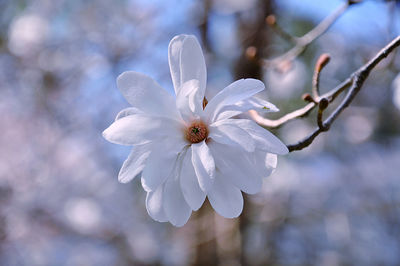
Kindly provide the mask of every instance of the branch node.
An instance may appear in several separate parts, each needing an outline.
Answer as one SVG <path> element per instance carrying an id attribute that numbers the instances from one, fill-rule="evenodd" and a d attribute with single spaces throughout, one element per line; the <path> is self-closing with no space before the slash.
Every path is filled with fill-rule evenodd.
<path id="1" fill-rule="evenodd" d="M 328 107 L 329 103 L 328 99 L 324 98 L 321 98 L 318 104 L 318 110 L 317 123 L 321 131 L 328 131 L 329 129 L 329 125 L 323 122 L 323 118 L 322 120 L 324 110 Z"/>
<path id="2" fill-rule="evenodd" d="M 319 108 L 322 112 L 324 110 L 328 107 L 329 103 L 329 100 L 325 98 L 321 98 L 319 102 Z"/>
<path id="3" fill-rule="evenodd" d="M 306 93 L 302 95 L 302 99 L 307 102 L 317 103 L 313 97 L 308 93 Z"/>

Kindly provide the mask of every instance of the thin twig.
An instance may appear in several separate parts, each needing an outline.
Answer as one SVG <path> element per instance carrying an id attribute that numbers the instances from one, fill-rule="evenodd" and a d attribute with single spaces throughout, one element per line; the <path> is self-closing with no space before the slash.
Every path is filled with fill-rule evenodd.
<path id="1" fill-rule="evenodd" d="M 396 47 L 400 46 L 400 35 L 391 42 L 379 52 L 366 64 L 360 68 L 350 76 L 353 78 L 346 79 L 345 84 L 348 80 L 352 80 L 351 87 L 348 92 L 346 96 L 341 103 L 322 124 L 323 128 L 319 127 L 316 129 L 308 136 L 296 144 L 289 145 L 287 146 L 290 152 L 297 150 L 301 150 L 310 145 L 313 141 L 320 133 L 329 129 L 332 124 L 343 111 L 345 109 L 349 106 L 356 96 L 361 89 L 365 81 L 369 75 L 371 71 L 376 65 L 390 54 Z"/>
<path id="2" fill-rule="evenodd" d="M 322 54 L 319 58 L 316 64 L 312 81 L 312 93 L 314 101 L 318 102 L 320 97 L 319 92 L 319 86 L 320 74 L 323 68 L 328 64 L 330 60 L 330 56 L 327 54 Z"/>
<path id="3" fill-rule="evenodd" d="M 297 44 L 298 40 L 298 38 L 294 36 L 293 36 L 285 31 L 277 24 L 275 15 L 269 15 L 265 20 L 268 25 L 274 30 L 274 32 L 287 41 L 291 42 L 293 44 Z"/>
<path id="4" fill-rule="evenodd" d="M 301 117 L 303 117 L 313 110 L 316 105 L 315 103 L 310 103 L 305 106 L 304 107 L 287 114 L 280 118 L 275 120 L 268 119 L 260 115 L 254 110 L 249 111 L 249 114 L 252 119 L 260 125 L 264 127 L 273 128 L 277 128 L 291 120 Z"/>
<path id="5" fill-rule="evenodd" d="M 282 61 L 292 61 L 302 53 L 303 53 L 308 46 L 316 39 L 328 30 L 333 24 L 348 8 L 350 6 L 358 2 L 354 1 L 347 1 L 347 2 L 334 11 L 334 12 L 323 20 L 323 21 L 310 31 L 301 37 L 297 38 L 293 37 L 294 40 L 296 40 L 296 45 L 285 53 L 273 59 L 262 60 L 265 67 L 271 67 L 279 65 Z"/>

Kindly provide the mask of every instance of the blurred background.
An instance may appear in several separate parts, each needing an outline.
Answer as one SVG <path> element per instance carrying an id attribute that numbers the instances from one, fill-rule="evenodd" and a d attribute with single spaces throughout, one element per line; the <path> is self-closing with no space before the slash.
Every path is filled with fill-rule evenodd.
<path id="1" fill-rule="evenodd" d="M 309 46 L 305 52 L 294 60 L 286 62 L 283 68 L 263 67 L 257 63 L 260 58 L 273 58 L 287 51 L 293 45 L 273 32 L 264 20 L 272 13 L 282 28 L 296 36 L 302 36 L 346 1 L 338 0 L 323 1 L 223 0 L 127 0 L 105 1 L 0 0 L 0 266 L 40 265 L 273 265 L 400 265 L 400 52 L 394 53 L 373 71 L 356 100 L 341 116 L 327 133 L 320 135 L 309 148 L 279 158 L 277 170 L 264 183 L 262 192 L 256 195 L 246 195 L 244 213 L 237 219 L 225 219 L 215 213 L 207 202 L 182 229 L 151 220 L 145 209 L 145 194 L 138 179 L 124 185 L 117 182 L 118 171 L 131 148 L 107 143 L 100 134 L 113 120 L 117 113 L 128 105 L 116 88 L 115 79 L 122 71 L 135 70 L 152 76 L 169 91 L 173 92 L 168 66 L 167 47 L 173 36 L 183 33 L 196 35 L 202 44 L 208 67 L 208 90 L 211 95 L 236 79 L 244 77 L 260 78 L 266 83 L 267 89 L 263 95 L 282 110 L 277 117 L 304 105 L 300 95 L 310 91 L 313 66 L 321 53 L 331 53 L 331 61 L 321 74 L 321 88 L 323 92 L 332 89 L 370 58 L 400 32 L 400 1 L 364 1 L 349 8 L 326 33 Z M 299 141 L 315 128 L 316 112 L 308 118 L 294 121 L 274 131 L 287 145 Z"/>

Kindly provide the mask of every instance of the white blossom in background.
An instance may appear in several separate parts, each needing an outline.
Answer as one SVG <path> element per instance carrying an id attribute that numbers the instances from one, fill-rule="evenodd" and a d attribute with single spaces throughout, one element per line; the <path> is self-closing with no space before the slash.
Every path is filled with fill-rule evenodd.
<path id="1" fill-rule="evenodd" d="M 278 111 L 275 105 L 253 96 L 266 88 L 261 81 L 254 79 L 242 79 L 234 82 L 222 90 L 211 99 L 204 99 L 206 87 L 206 66 L 201 48 L 196 38 L 190 35 L 180 35 L 173 38 L 169 45 L 169 62 L 172 79 L 176 95 L 176 100 L 155 81 L 146 75 L 131 71 L 124 72 L 117 78 L 117 86 L 126 99 L 133 107 L 122 110 L 117 116 L 115 122 L 102 133 L 108 141 L 118 144 L 135 146 L 120 170 L 119 182 L 126 183 L 141 173 L 142 186 L 147 193 L 146 206 L 148 213 L 154 220 L 162 222 L 168 221 L 175 226 L 183 226 L 188 220 L 192 212 L 199 209 L 207 196 L 214 210 L 224 217 L 231 218 L 239 216 L 243 207 L 243 198 L 241 192 L 253 194 L 261 190 L 262 178 L 270 175 L 277 165 L 277 156 L 288 152 L 287 148 L 279 139 L 250 119 L 233 119 L 237 115 L 252 109 L 262 112 Z"/>
<path id="2" fill-rule="evenodd" d="M 400 110 L 400 72 L 395 78 L 392 83 L 393 93 L 393 102 L 396 107 Z"/>

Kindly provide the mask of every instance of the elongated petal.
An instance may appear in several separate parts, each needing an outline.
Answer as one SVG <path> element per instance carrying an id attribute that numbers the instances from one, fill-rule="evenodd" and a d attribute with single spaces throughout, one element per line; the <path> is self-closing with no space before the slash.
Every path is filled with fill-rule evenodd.
<path id="1" fill-rule="evenodd" d="M 259 98 L 255 97 L 251 97 L 251 98 L 246 99 L 239 102 L 233 105 L 229 105 L 222 108 L 218 115 L 217 114 L 216 120 L 220 120 L 227 119 L 240 114 L 246 112 L 250 110 L 255 110 L 260 113 L 262 114 L 270 112 L 276 112 L 280 110 L 276 107 L 276 106 L 269 102 Z"/>
<path id="2" fill-rule="evenodd" d="M 176 95 L 179 94 L 183 84 L 188 81 L 194 79 L 199 80 L 199 88 L 198 92 L 201 99 L 203 99 L 206 86 L 206 66 L 202 50 L 195 36 L 191 35 L 179 35 L 172 39 L 169 45 L 169 64 Z"/>
<path id="3" fill-rule="evenodd" d="M 200 188 L 205 192 L 207 192 L 213 184 L 215 172 L 215 164 L 214 159 L 205 141 L 191 145 L 192 149 L 192 161 L 194 168 L 199 184 Z"/>
<path id="4" fill-rule="evenodd" d="M 156 191 L 152 192 L 148 192 L 146 198 L 146 207 L 147 211 L 151 218 L 155 220 L 155 221 L 164 222 L 168 221 L 164 211 L 163 204 L 164 199 L 163 198 L 163 188 L 161 185 Z"/>
<path id="5" fill-rule="evenodd" d="M 199 94 L 197 93 L 199 86 L 198 80 L 191 80 L 186 82 L 181 86 L 183 87 L 180 92 L 177 96 L 176 103 L 177 108 L 180 113 L 182 118 L 187 122 L 199 119 L 202 111 L 203 111 L 202 106 L 202 98 L 199 98 Z"/>
<path id="6" fill-rule="evenodd" d="M 245 130 L 255 141 L 257 149 L 263 150 L 272 153 L 282 155 L 287 154 L 288 150 L 285 144 L 283 143 L 275 136 L 267 130 L 261 127 L 251 120 L 245 119 L 228 119 L 226 120 L 219 121 L 214 124 L 219 125 L 223 125 L 227 124 L 231 125 L 235 125 Z"/>
<path id="7" fill-rule="evenodd" d="M 121 169 L 120 169 L 118 177 L 118 181 L 122 183 L 126 183 L 130 181 L 134 178 L 143 170 L 145 166 L 145 162 L 149 155 L 151 151 L 150 148 L 151 143 L 147 143 L 149 144 L 138 145 L 133 148 L 130 154 L 123 164 Z"/>
<path id="8" fill-rule="evenodd" d="M 239 216 L 242 211 L 243 207 L 243 198 L 240 190 L 233 185 L 227 180 L 217 171 L 217 174 L 212 188 L 207 195 L 210 202 L 215 211 L 222 216 L 228 218 L 234 218 Z"/>
<path id="9" fill-rule="evenodd" d="M 159 117 L 154 117 L 142 114 L 133 114 L 117 120 L 106 129 L 103 133 L 104 138 L 113 143 L 124 145 L 133 145 L 142 144 L 151 141 L 164 138 L 168 136 L 175 135 L 175 136 L 182 135 L 181 130 L 181 125 L 177 121 L 170 119 Z"/>
<path id="10" fill-rule="evenodd" d="M 191 209 L 195 211 L 199 209 L 203 203 L 205 199 L 206 194 L 201 190 L 193 165 L 192 160 L 192 151 L 190 146 L 184 157 L 182 162 L 182 166 L 180 176 L 180 184 L 182 191 L 184 197 L 186 201 L 191 208 Z"/>
<path id="11" fill-rule="evenodd" d="M 170 70 L 174 88 L 176 96 L 177 94 L 178 96 L 178 92 L 181 87 L 181 77 L 180 60 L 180 56 L 183 44 L 184 39 L 188 36 L 186 35 L 179 35 L 177 36 L 176 36 L 170 41 L 168 49 L 168 57 Z"/>
<path id="12" fill-rule="evenodd" d="M 167 217 L 170 222 L 175 226 L 179 227 L 184 225 L 188 220 L 190 216 L 192 211 L 190 207 L 185 200 L 180 186 L 179 177 L 181 170 L 183 156 L 180 156 L 177 161 L 175 165 L 174 170 L 171 175 L 166 182 L 164 188 L 164 210 Z"/>
<path id="13" fill-rule="evenodd" d="M 257 193 L 261 190 L 262 184 L 262 177 L 264 177 L 266 173 L 265 169 L 265 153 L 257 155 L 260 157 L 255 159 L 254 153 L 248 153 L 236 148 L 226 145 L 219 144 L 215 142 L 211 142 L 209 145 L 211 151 L 215 159 L 216 166 L 219 172 L 228 180 L 238 188 L 244 192 L 251 194 Z M 262 162 L 264 158 L 264 164 Z"/>
<path id="14" fill-rule="evenodd" d="M 246 151 L 250 152 L 254 151 L 256 147 L 255 142 L 251 135 L 243 129 L 233 124 L 223 124 L 214 124 L 209 127 L 210 132 L 209 137 L 219 143 L 235 146 L 239 147 Z"/>
<path id="15" fill-rule="evenodd" d="M 142 185 L 145 191 L 154 191 L 171 175 L 178 157 L 179 152 L 181 152 L 186 144 L 183 140 L 181 141 L 175 141 L 171 140 L 161 141 L 157 143 L 152 145 L 152 151 L 147 159 L 145 168 L 143 169 L 142 178 Z"/>
<path id="16" fill-rule="evenodd" d="M 199 87 L 197 91 L 198 97 L 202 100 L 204 96 L 206 85 L 207 76 L 205 60 L 203 54 L 202 50 L 195 36 L 191 35 L 187 35 L 183 42 L 180 57 L 181 81 L 181 85 L 188 81 L 194 79 L 199 80 Z"/>
<path id="17" fill-rule="evenodd" d="M 209 122 L 214 122 L 220 111 L 226 106 L 232 105 L 237 103 L 252 96 L 257 93 L 261 91 L 265 88 L 264 84 L 260 81 L 255 79 L 242 79 L 232 83 L 221 91 L 214 97 L 209 101 L 205 109 L 205 119 Z"/>
<path id="18" fill-rule="evenodd" d="M 130 107 L 126 108 L 120 111 L 117 115 L 115 119 L 115 121 L 127 116 L 135 114 L 143 114 L 143 112 L 138 109 L 134 107 Z"/>
<path id="19" fill-rule="evenodd" d="M 174 98 L 155 81 L 153 79 L 146 75 L 132 71 L 128 71 L 121 74 L 117 79 L 117 86 L 128 102 L 134 107 L 149 115 L 168 117 L 175 119 L 179 118 L 175 105 Z"/>

